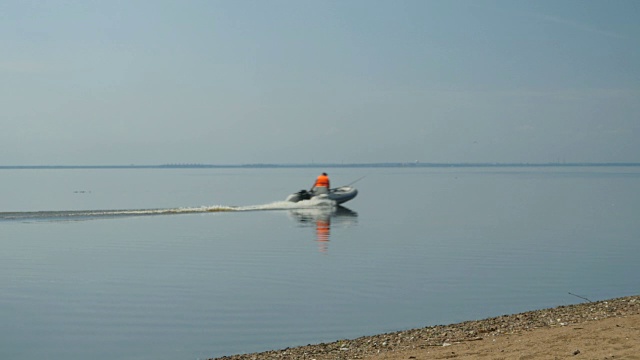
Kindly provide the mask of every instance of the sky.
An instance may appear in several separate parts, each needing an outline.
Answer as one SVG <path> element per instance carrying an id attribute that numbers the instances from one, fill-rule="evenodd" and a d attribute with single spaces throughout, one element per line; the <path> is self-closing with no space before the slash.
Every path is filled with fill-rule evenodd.
<path id="1" fill-rule="evenodd" d="M 193 163 L 210 164 L 299 163 L 460 162 L 640 162 L 640 0 L 543 0 L 377 0 L 129 0 L 25 1 L 3 0 L 0 5 L 0 165 L 88 165 Z"/>

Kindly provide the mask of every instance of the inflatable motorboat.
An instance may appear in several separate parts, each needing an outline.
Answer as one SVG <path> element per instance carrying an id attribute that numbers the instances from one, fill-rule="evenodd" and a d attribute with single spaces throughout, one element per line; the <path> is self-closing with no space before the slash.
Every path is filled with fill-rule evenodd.
<path id="1" fill-rule="evenodd" d="M 336 188 L 330 189 L 328 193 L 324 194 L 316 194 L 312 191 L 305 190 L 301 190 L 288 196 L 286 201 L 294 202 L 298 202 L 304 200 L 308 200 L 312 198 L 324 199 L 328 199 L 334 201 L 338 204 L 341 204 L 355 198 L 358 192 L 354 187 L 348 186 L 344 186 Z"/>

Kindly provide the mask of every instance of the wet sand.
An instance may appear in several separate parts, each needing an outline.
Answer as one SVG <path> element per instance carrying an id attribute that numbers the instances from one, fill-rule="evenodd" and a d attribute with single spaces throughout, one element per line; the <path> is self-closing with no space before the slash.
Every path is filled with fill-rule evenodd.
<path id="1" fill-rule="evenodd" d="M 596 302 L 587 302 L 575 305 L 565 306 L 454 324 L 428 327 L 378 335 L 258 353 L 227 356 L 216 359 L 237 360 L 288 359 L 314 359 L 318 360 L 351 359 L 498 359 L 592 359 L 608 360 L 623 359 L 640 359 L 640 296 L 631 296 Z"/>

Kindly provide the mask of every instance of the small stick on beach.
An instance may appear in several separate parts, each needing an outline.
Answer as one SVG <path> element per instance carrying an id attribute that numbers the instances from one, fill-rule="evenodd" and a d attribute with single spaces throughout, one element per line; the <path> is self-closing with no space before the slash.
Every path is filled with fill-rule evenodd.
<path id="1" fill-rule="evenodd" d="M 589 299 L 585 297 L 571 293 L 572 292 L 568 292 L 568 294 L 575 296 L 582 299 L 586 300 L 590 302 L 594 302 Z"/>

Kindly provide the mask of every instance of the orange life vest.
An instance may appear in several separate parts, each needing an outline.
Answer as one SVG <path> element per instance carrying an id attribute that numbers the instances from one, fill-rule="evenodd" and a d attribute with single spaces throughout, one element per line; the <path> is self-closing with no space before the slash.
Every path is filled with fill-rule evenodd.
<path id="1" fill-rule="evenodd" d="M 328 176 L 324 175 L 319 175 L 314 186 L 317 187 L 324 187 L 328 188 L 330 187 L 329 183 L 330 184 Z"/>

